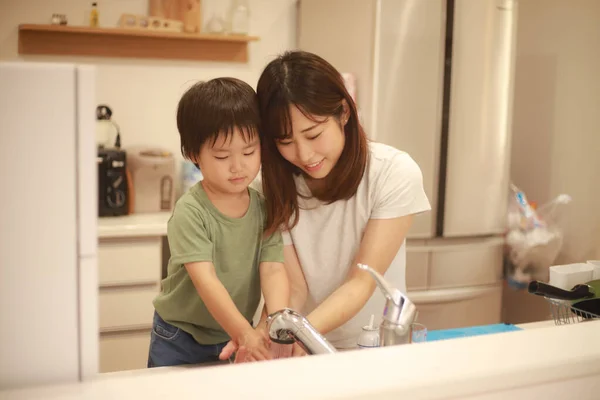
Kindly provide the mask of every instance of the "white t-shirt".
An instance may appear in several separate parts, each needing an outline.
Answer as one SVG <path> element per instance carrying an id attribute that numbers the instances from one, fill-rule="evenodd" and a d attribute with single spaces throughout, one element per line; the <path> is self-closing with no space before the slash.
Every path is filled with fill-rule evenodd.
<path id="1" fill-rule="evenodd" d="M 357 192 L 351 199 L 325 204 L 314 198 L 306 200 L 299 196 L 300 211 L 299 222 L 290 232 L 285 232 L 283 236 L 285 245 L 294 244 L 308 286 L 308 298 L 304 309 L 299 311 L 305 315 L 309 313 L 341 286 L 348 274 L 360 245 L 362 236 L 369 219 L 389 219 L 423 212 L 431 209 L 423 187 L 421 170 L 413 159 L 406 153 L 384 144 L 371 142 L 369 146 L 370 155 L 367 169 L 358 187 Z M 327 339 L 337 348 L 354 348 L 363 326 L 367 324 L 372 313 L 378 322 L 385 303 L 384 297 L 378 288 L 360 312 L 345 324 L 326 335 Z M 405 275 L 406 267 L 405 241 L 395 257 L 385 275 L 390 284 L 406 293 Z M 302 193 L 309 193 L 303 176 L 296 176 L 297 190 Z"/>

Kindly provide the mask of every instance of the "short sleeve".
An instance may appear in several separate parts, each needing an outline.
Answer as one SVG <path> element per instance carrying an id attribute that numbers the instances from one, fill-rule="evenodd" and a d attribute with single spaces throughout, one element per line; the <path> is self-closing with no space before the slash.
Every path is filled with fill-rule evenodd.
<path id="1" fill-rule="evenodd" d="M 419 213 L 429 211 L 431 207 L 424 190 L 422 173 L 416 162 L 406 153 L 398 153 L 391 158 L 385 161 L 374 188 L 374 206 L 370 217 L 374 219 L 384 219 L 395 218 Z"/>
<path id="2" fill-rule="evenodd" d="M 173 214 L 168 223 L 167 230 L 168 239 L 171 256 L 171 261 L 178 264 L 184 264 L 192 262 L 213 261 L 213 244 L 210 239 L 203 219 L 201 211 L 190 205 L 185 203 L 180 203 L 175 206 Z"/>
<path id="3" fill-rule="evenodd" d="M 283 251 L 283 244 L 281 232 L 277 231 L 269 236 L 263 239 L 261 250 L 260 258 L 260 262 L 284 262 Z"/>

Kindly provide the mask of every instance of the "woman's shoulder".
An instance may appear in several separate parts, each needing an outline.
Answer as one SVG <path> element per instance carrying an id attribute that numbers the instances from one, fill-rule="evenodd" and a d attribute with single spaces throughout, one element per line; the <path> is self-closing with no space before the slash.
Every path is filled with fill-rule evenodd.
<path id="1" fill-rule="evenodd" d="M 420 173 L 420 169 L 410 154 L 394 147 L 380 142 L 369 142 L 369 173 L 370 177 L 378 177 L 379 175 L 386 174 L 391 172 L 406 173 L 408 174 L 416 172 Z"/>

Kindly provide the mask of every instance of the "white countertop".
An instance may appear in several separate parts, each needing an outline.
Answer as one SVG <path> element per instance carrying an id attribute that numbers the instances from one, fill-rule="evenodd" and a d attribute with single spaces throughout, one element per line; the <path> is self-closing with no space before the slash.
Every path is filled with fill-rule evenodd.
<path id="1" fill-rule="evenodd" d="M 600 382 L 600 320 L 572 325 L 556 326 L 551 322 L 528 325 L 521 331 L 401 346 L 344 352 L 334 355 L 314 356 L 259 363 L 217 367 L 175 368 L 160 368 L 154 370 L 103 375 L 88 382 L 0 392 L 0 399 L 29 400 L 87 399 L 94 400 L 138 398 L 143 399 L 196 399 L 200 398 L 223 399 L 268 399 L 272 398 L 299 399 L 386 399 L 390 398 L 421 399 L 477 398 L 500 399 L 509 391 L 517 398 L 545 393 L 556 394 L 569 390 L 569 398 L 592 399 L 599 391 L 593 387 Z"/>
<path id="2" fill-rule="evenodd" d="M 129 237 L 152 236 L 166 236 L 167 232 L 167 223 L 171 215 L 170 211 L 166 212 L 150 213 L 141 213 L 122 216 L 110 217 L 98 217 L 98 236 L 100 239 L 107 238 L 120 238 Z"/>

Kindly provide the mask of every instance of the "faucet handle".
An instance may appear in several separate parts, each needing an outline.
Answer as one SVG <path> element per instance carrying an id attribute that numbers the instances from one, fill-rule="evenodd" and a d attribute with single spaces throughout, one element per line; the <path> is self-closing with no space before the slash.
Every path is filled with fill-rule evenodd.
<path id="1" fill-rule="evenodd" d="M 401 305 L 402 293 L 397 289 L 390 287 L 389 285 L 383 276 L 375 270 L 369 266 L 365 264 L 358 263 L 357 267 L 365 271 L 369 272 L 374 279 L 377 285 L 387 299 L 391 300 L 396 306 L 400 307 Z"/>
<path id="2" fill-rule="evenodd" d="M 385 296 L 394 305 L 384 309 L 384 318 L 393 323 L 401 326 L 400 330 L 406 329 L 414 321 L 416 314 L 416 306 L 412 301 L 397 288 L 391 288 L 383 276 L 367 265 L 358 263 L 357 267 L 370 273 Z"/>

